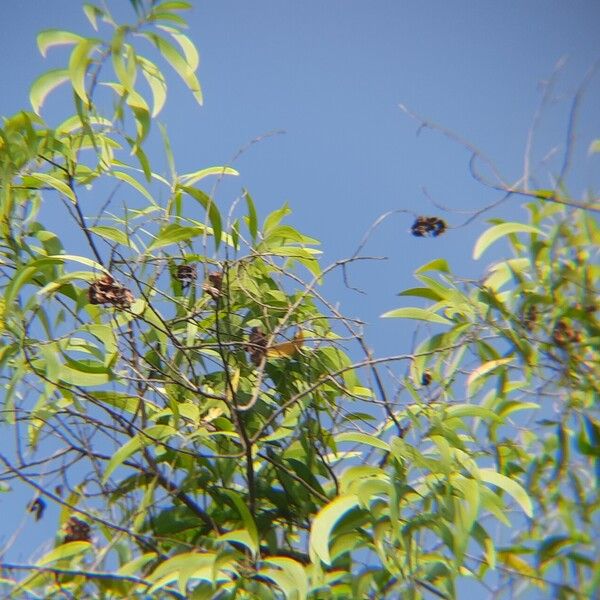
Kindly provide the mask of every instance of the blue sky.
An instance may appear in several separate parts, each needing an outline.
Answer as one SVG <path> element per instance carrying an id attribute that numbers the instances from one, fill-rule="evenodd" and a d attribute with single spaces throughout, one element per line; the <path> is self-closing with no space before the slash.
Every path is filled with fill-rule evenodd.
<path id="1" fill-rule="evenodd" d="M 480 1 L 330 0 L 326 1 L 240 0 L 196 1 L 189 17 L 190 34 L 202 53 L 199 77 L 205 91 L 205 106 L 198 107 L 174 75 L 170 77 L 170 95 L 160 120 L 167 124 L 181 172 L 226 163 L 251 140 L 273 130 L 286 130 L 251 147 L 234 163 L 242 177 L 219 188 L 218 201 L 226 207 L 244 185 L 251 191 L 262 217 L 288 200 L 293 210 L 289 223 L 322 241 L 325 263 L 351 255 L 368 226 L 383 212 L 398 209 L 443 216 L 451 226 L 462 222 L 466 216 L 453 212 L 445 214 L 432 207 L 420 189 L 425 186 L 435 200 L 456 210 L 480 208 L 500 197 L 470 179 L 467 151 L 429 130 L 416 137 L 417 125 L 398 109 L 399 102 L 455 132 L 488 154 L 510 182 L 521 175 L 526 136 L 541 96 L 539 82 L 548 79 L 559 59 L 566 58 L 552 101 L 543 114 L 533 152 L 538 160 L 554 147 L 563 150 L 569 103 L 586 71 L 600 58 L 600 4 L 596 1 Z M 341 277 L 335 275 L 325 285 L 327 294 L 345 313 L 368 321 L 369 342 L 380 355 L 407 350 L 412 332 L 403 321 L 380 321 L 377 316 L 404 303 L 394 294 L 410 285 L 413 269 L 433 258 L 446 256 L 457 275 L 479 276 L 490 258 L 502 256 L 500 246 L 475 265 L 470 259 L 473 242 L 485 228 L 485 216 L 465 228 L 451 230 L 441 238 L 418 240 L 408 234 L 413 217 L 400 214 L 391 218 L 375 232 L 363 253 L 390 257 L 386 261 L 363 264 L 351 270 L 353 284 L 370 292 L 362 296 L 344 288 Z M 36 33 L 43 28 L 71 29 L 86 34 L 92 33 L 81 11 L 82 2 L 73 0 L 21 0 L 4 5 L 0 53 L 2 80 L 0 114 L 7 115 L 27 105 L 29 82 L 46 69 L 64 64 L 65 54 L 58 50 L 42 61 L 35 44 Z M 581 109 L 577 156 L 580 160 L 569 181 L 571 192 L 580 196 L 587 187 L 599 185 L 598 158 L 585 156 L 591 140 L 600 137 L 599 76 L 592 83 Z M 523 215 L 516 197 L 489 215 L 514 219 Z M 51 122 L 62 112 L 59 100 L 50 100 L 43 115 Z M 550 184 L 544 169 L 539 170 L 541 188 Z M 108 3 L 126 15 L 126 2 Z M 557 173 L 559 160 L 550 165 Z"/>

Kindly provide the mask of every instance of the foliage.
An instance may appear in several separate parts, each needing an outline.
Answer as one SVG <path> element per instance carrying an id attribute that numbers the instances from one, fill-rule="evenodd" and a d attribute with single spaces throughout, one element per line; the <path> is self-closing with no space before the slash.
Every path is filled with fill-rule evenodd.
<path id="1" fill-rule="evenodd" d="M 3 481 L 30 486 L 35 495 L 30 510 L 40 519 L 48 502 L 62 507 L 54 548 L 30 565 L 2 564 L 10 597 L 145 598 L 453 598 L 463 576 L 491 586 L 490 574 L 499 574 L 498 592 L 519 592 L 532 585 L 559 597 L 588 597 L 600 584 L 597 532 L 600 480 L 600 330 L 597 300 L 599 230 L 592 211 L 572 207 L 563 189 L 529 191 L 529 223 L 495 221 L 474 246 L 477 259 L 498 239 L 508 240 L 514 256 L 491 266 L 480 282 L 456 277 L 442 258 L 416 270 L 417 286 L 399 295 L 418 298 L 419 306 L 397 308 L 383 315 L 426 323 L 413 353 L 373 359 L 356 322 L 344 317 L 318 290 L 323 277 L 343 263 L 321 268 L 315 240 L 285 223 L 287 205 L 269 215 L 260 223 L 251 193 L 244 189 L 227 212 L 203 186 L 209 178 L 239 175 L 230 166 L 210 167 L 179 175 L 165 128 L 160 128 L 169 175 L 159 173 L 144 148 L 166 99 L 167 79 L 157 61 L 171 67 L 201 103 L 197 48 L 183 32 L 185 1 L 133 2 L 137 23 L 119 26 L 106 9 L 86 4 L 84 11 L 99 38 L 52 30 L 37 37 L 42 55 L 57 45 L 71 48 L 67 67 L 42 74 L 31 86 L 31 109 L 5 118 L 0 132 L 2 289 L 0 366 L 5 387 L 3 429 L 16 429 L 15 452 L 0 454 Z M 70 85 L 74 111 L 55 127 L 42 118 L 43 101 L 60 85 Z M 413 235 L 444 234 L 447 225 L 437 218 L 417 217 Z M 119 210 L 110 203 L 118 185 L 129 187 L 133 198 Z M 70 223 L 68 230 L 54 214 L 60 205 Z M 385 364 L 396 373 L 391 381 L 378 370 Z"/>

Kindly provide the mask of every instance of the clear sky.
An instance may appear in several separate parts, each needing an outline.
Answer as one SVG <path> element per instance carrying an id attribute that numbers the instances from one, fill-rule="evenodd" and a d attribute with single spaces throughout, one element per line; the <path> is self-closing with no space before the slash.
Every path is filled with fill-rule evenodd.
<path id="1" fill-rule="evenodd" d="M 403 208 L 422 214 L 440 214 L 452 227 L 466 218 L 457 212 L 441 213 L 431 205 L 420 189 L 425 185 L 433 198 L 456 211 L 482 207 L 500 197 L 472 181 L 468 173 L 468 152 L 429 130 L 416 136 L 417 125 L 398 109 L 399 102 L 459 134 L 489 155 L 510 182 L 521 175 L 526 136 L 541 96 L 539 83 L 551 75 L 558 61 L 566 57 L 551 103 L 543 113 L 533 154 L 539 160 L 556 146 L 559 158 L 564 145 L 569 102 L 585 73 L 600 56 L 600 3 L 596 0 L 425 1 L 421 0 L 193 0 L 194 9 L 189 18 L 191 36 L 202 53 L 199 77 L 205 91 L 205 106 L 198 108 L 175 76 L 171 76 L 170 96 L 160 119 L 168 125 L 181 172 L 226 163 L 249 141 L 274 129 L 286 131 L 254 145 L 234 163 L 242 178 L 219 188 L 218 201 L 226 206 L 243 185 L 249 189 L 262 215 L 288 201 L 294 211 L 289 223 L 322 240 L 325 263 L 351 255 L 366 229 L 383 212 Z M 436 239 L 419 240 L 410 236 L 411 215 L 395 215 L 377 230 L 363 253 L 390 257 L 388 261 L 359 266 L 352 271 L 352 284 L 370 292 L 364 296 L 345 289 L 338 275 L 325 285 L 329 298 L 340 302 L 344 313 L 367 320 L 371 346 L 381 355 L 406 350 L 413 332 L 403 320 L 378 321 L 379 314 L 404 304 L 395 294 L 412 285 L 411 272 L 430 259 L 445 256 L 458 275 L 481 275 L 488 256 L 475 265 L 470 259 L 473 242 L 485 227 L 485 217 Z M 29 83 L 44 70 L 64 63 L 65 55 L 56 50 L 43 62 L 35 45 L 36 34 L 42 28 L 63 28 L 91 34 L 79 0 L 4 0 L 0 40 L 0 114 L 7 115 L 26 106 Z M 581 111 L 578 145 L 581 162 L 569 181 L 572 193 L 580 196 L 587 187 L 600 184 L 599 157 L 585 157 L 590 140 L 600 137 L 600 80 L 598 76 L 591 84 Z M 523 215 L 516 197 L 489 215 L 510 219 Z M 61 107 L 49 100 L 45 115 L 50 122 Z M 544 169 L 540 169 L 540 188 L 550 185 Z M 125 13 L 126 1 L 108 3 Z"/>

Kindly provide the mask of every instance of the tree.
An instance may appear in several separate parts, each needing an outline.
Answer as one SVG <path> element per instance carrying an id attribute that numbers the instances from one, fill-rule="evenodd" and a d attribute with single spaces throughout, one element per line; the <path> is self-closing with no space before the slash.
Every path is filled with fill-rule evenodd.
<path id="1" fill-rule="evenodd" d="M 600 585 L 597 539 L 600 475 L 598 274 L 598 198 L 571 199 L 562 172 L 552 189 L 529 189 L 529 181 L 490 184 L 506 196 L 527 196 L 529 223 L 493 221 L 474 248 L 476 258 L 500 238 L 508 240 L 514 256 L 491 266 L 479 281 L 463 280 L 441 257 L 416 270 L 417 286 L 401 293 L 422 303 L 383 315 L 426 324 L 412 353 L 376 358 L 356 322 L 342 314 L 318 289 L 324 277 L 363 258 L 358 254 L 323 268 L 318 261 L 317 241 L 283 222 L 290 212 L 286 205 L 260 220 L 247 189 L 225 211 L 202 186 L 208 178 L 239 175 L 232 167 L 210 167 L 179 175 L 165 128 L 161 129 L 169 173 L 157 173 L 144 145 L 166 99 L 166 78 L 157 62 L 175 71 L 201 104 L 197 51 L 182 29 L 187 2 L 130 0 L 138 20 L 133 25 L 116 24 L 107 9 L 85 4 L 84 10 L 99 38 L 51 29 L 37 37 L 42 55 L 55 45 L 72 46 L 68 67 L 45 73 L 31 85 L 31 109 L 6 118 L 0 131 L 2 198 L 2 290 L 0 366 L 5 387 L 4 430 L 14 431 L 15 451 L 0 454 L 4 486 L 26 484 L 35 494 L 29 509 L 39 520 L 49 502 L 61 506 L 54 549 L 32 564 L 2 563 L 4 587 L 11 597 L 138 598 L 453 598 L 461 576 L 471 578 L 500 596 L 535 586 L 560 598 L 589 598 Z M 40 112 L 46 97 L 64 83 L 72 89 L 73 109 L 58 126 L 46 123 Z M 42 222 L 44 204 L 60 205 L 81 239 L 54 231 Z M 448 225 L 440 218 L 417 215 L 411 232 L 418 237 L 443 235 Z M 111 204 L 116 184 L 129 186 L 136 198 L 120 210 Z"/>

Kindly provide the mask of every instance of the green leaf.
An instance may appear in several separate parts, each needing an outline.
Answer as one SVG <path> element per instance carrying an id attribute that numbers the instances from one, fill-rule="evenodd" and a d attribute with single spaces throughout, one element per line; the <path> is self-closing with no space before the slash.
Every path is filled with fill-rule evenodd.
<path id="1" fill-rule="evenodd" d="M 543 237 L 545 236 L 544 232 L 537 228 L 530 225 L 513 222 L 503 223 L 493 226 L 484 232 L 478 239 L 474 247 L 473 256 L 475 260 L 479 259 L 485 250 L 493 243 L 504 236 L 515 233 L 532 233 L 537 234 Z"/>
<path id="2" fill-rule="evenodd" d="M 389 452 L 390 450 L 389 444 L 375 436 L 359 432 L 343 432 L 335 436 L 335 439 L 337 443 L 347 442 L 367 445 L 371 447 L 379 449 L 385 452 Z"/>
<path id="3" fill-rule="evenodd" d="M 246 189 L 243 190 L 245 200 L 247 204 L 248 214 L 247 219 L 248 229 L 253 240 L 255 240 L 257 235 L 258 229 L 258 222 L 256 210 L 252 197 Z"/>
<path id="4" fill-rule="evenodd" d="M 166 101 L 167 87 L 165 79 L 162 73 L 156 65 L 152 61 L 137 55 L 136 59 L 142 70 L 142 73 L 150 88 L 152 96 L 153 102 L 152 118 L 155 118 L 161 111 Z"/>
<path id="5" fill-rule="evenodd" d="M 41 108 L 46 98 L 52 91 L 63 83 L 69 80 L 69 72 L 65 69 L 53 69 L 39 76 L 33 83 L 30 89 L 29 99 L 33 109 L 36 114 L 40 114 Z"/>
<path id="6" fill-rule="evenodd" d="M 87 229 L 103 238 L 113 241 L 125 246 L 131 247 L 137 251 L 137 249 L 126 233 L 115 228 L 106 226 L 92 226 Z"/>
<path id="7" fill-rule="evenodd" d="M 72 189 L 63 181 L 53 176 L 46 173 L 32 173 L 22 178 L 25 185 L 32 184 L 44 184 L 50 186 L 64 195 L 68 198 L 75 204 L 77 200 Z"/>
<path id="8" fill-rule="evenodd" d="M 402 296 L 419 297 L 431 300 L 436 302 L 442 299 L 437 293 L 430 289 L 422 287 L 416 288 L 410 288 L 402 291 L 397 294 L 398 296 Z"/>
<path id="9" fill-rule="evenodd" d="M 147 428 L 143 432 L 139 432 L 136 436 L 127 441 L 121 448 L 114 453 L 107 466 L 101 481 L 106 483 L 115 469 L 144 446 L 150 444 L 156 444 L 157 441 L 161 441 L 178 433 L 173 427 L 166 425 L 156 425 Z"/>
<path id="10" fill-rule="evenodd" d="M 39 50 L 43 57 L 46 57 L 47 50 L 51 47 L 61 45 L 71 45 L 76 44 L 83 40 L 84 38 L 76 34 L 66 31 L 52 29 L 50 30 L 45 30 L 39 33 L 37 37 L 37 42 Z"/>
<path id="11" fill-rule="evenodd" d="M 473 404 L 458 404 L 447 407 L 444 412 L 448 418 L 454 418 L 475 417 L 498 422 L 499 418 L 495 413 L 495 412 L 487 408 Z"/>
<path id="12" fill-rule="evenodd" d="M 221 240 L 222 230 L 222 223 L 220 213 L 213 199 L 205 193 L 199 189 L 186 186 L 178 186 L 178 188 L 185 192 L 201 204 L 207 212 L 210 223 L 212 227 L 216 248 L 218 249 Z"/>
<path id="13" fill-rule="evenodd" d="M 256 556 L 259 550 L 259 537 L 257 528 L 253 518 L 248 508 L 240 496 L 236 491 L 228 489 L 224 489 L 220 492 L 228 497 L 240 515 L 245 528 L 253 544 L 253 551 Z"/>
<path id="14" fill-rule="evenodd" d="M 512 363 L 515 357 L 509 357 L 500 359 L 488 361 L 484 363 L 471 372 L 467 380 L 467 388 L 471 395 L 473 386 L 477 381 L 479 379 L 497 368 Z"/>
<path id="15" fill-rule="evenodd" d="M 491 469 L 483 468 L 485 469 L 479 469 L 479 473 L 481 480 L 494 485 L 505 491 L 515 499 L 527 516 L 531 518 L 533 513 L 533 506 L 531 500 L 525 490 L 520 484 L 506 476 L 499 473 Z"/>
<path id="16" fill-rule="evenodd" d="M 203 234 L 206 233 L 206 228 L 200 227 L 182 226 L 175 223 L 172 223 L 163 228 L 158 234 L 155 240 L 147 247 L 146 252 L 151 252 L 159 248 L 175 243 L 186 241 Z"/>
<path id="17" fill-rule="evenodd" d="M 187 64 L 192 71 L 196 71 L 199 65 L 199 55 L 196 47 L 189 37 L 172 27 L 169 27 L 165 25 L 159 25 L 157 28 L 167 32 L 178 44 L 183 52 Z M 155 6 L 155 12 L 157 9 Z"/>
<path id="18" fill-rule="evenodd" d="M 83 10 L 91 25 L 97 32 L 98 28 L 97 23 L 97 18 L 104 16 L 104 11 L 96 6 L 91 4 L 85 3 L 83 7 Z"/>
<path id="19" fill-rule="evenodd" d="M 64 559 L 72 558 L 94 548 L 90 542 L 84 541 L 73 541 L 61 545 L 46 554 L 35 563 L 39 566 L 43 566 L 56 561 Z"/>
<path id="20" fill-rule="evenodd" d="M 222 176 L 227 175 L 238 176 L 239 172 L 230 167 L 222 166 L 215 166 L 202 169 L 194 172 L 181 175 L 180 178 L 181 182 L 186 186 L 190 186 L 203 179 L 209 176 Z"/>
<path id="21" fill-rule="evenodd" d="M 156 204 L 152 195 L 148 192 L 144 186 L 137 181 L 137 180 L 127 173 L 113 170 L 111 174 L 116 178 L 127 183 L 139 192 L 154 205 Z"/>
<path id="22" fill-rule="evenodd" d="M 293 582 L 298 594 L 298 600 L 305 600 L 308 595 L 309 589 L 309 581 L 305 570 L 302 564 L 291 558 L 280 556 L 274 556 L 266 558 L 262 561 L 266 564 L 274 565 L 282 569 Z"/>
<path id="23" fill-rule="evenodd" d="M 201 86 L 193 70 L 185 59 L 171 43 L 162 37 L 152 33 L 143 33 L 143 35 L 152 41 L 158 49 L 162 56 L 166 59 L 192 92 L 198 103 L 201 105 L 203 101 Z"/>
<path id="24" fill-rule="evenodd" d="M 336 498 L 319 511 L 312 523 L 310 535 L 310 551 L 315 563 L 315 556 L 327 565 L 332 564 L 329 547 L 331 534 L 337 523 L 347 513 L 358 506 L 359 502 L 356 495 L 348 495 L 346 496 L 340 496 Z"/>
<path id="25" fill-rule="evenodd" d="M 85 105 L 89 105 L 87 93 L 85 87 L 85 78 L 90 60 L 89 55 L 98 45 L 98 40 L 84 38 L 77 44 L 71 53 L 69 61 L 69 73 L 72 85 L 76 93 Z"/>
<path id="26" fill-rule="evenodd" d="M 420 320 L 447 325 L 452 325 L 452 322 L 441 316 L 428 310 L 419 308 L 400 308 L 385 313 L 381 315 L 381 318 L 404 318 L 416 320 Z"/>
<path id="27" fill-rule="evenodd" d="M 85 265 L 92 268 L 97 271 L 102 272 L 106 274 L 110 274 L 108 270 L 102 265 L 88 258 L 74 255 L 63 254 L 59 255 L 53 255 L 46 258 L 63 262 L 66 260 L 77 262 Z"/>
<path id="28" fill-rule="evenodd" d="M 446 260 L 441 258 L 433 260 L 418 268 L 414 273 L 416 275 L 429 271 L 437 271 L 446 273 L 450 273 L 450 269 L 448 264 Z"/>

